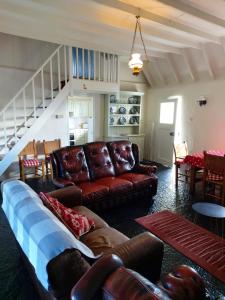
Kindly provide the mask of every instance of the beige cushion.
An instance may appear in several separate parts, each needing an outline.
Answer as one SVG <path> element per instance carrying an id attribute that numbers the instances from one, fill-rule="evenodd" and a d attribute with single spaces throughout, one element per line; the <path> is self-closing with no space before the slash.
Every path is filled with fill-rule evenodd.
<path id="1" fill-rule="evenodd" d="M 125 242 L 129 240 L 130 239 L 123 234 L 115 229 L 111 227 L 106 227 L 104 228 L 98 229 L 88 233 L 82 236 L 80 240 L 87 246 L 91 248 L 95 255 L 103 253 L 112 249 L 116 246 Z"/>

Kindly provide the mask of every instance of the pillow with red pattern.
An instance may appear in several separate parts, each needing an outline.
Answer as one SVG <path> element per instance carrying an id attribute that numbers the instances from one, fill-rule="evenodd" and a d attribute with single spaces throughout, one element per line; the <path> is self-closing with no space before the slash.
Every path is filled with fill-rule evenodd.
<path id="1" fill-rule="evenodd" d="M 51 197 L 49 194 L 41 192 L 39 195 L 45 206 L 58 217 L 67 228 L 78 238 L 84 234 L 89 232 L 89 231 L 95 227 L 94 220 L 90 219 L 83 215 L 79 214 L 76 210 L 69 208 L 66 207 L 55 198 Z"/>

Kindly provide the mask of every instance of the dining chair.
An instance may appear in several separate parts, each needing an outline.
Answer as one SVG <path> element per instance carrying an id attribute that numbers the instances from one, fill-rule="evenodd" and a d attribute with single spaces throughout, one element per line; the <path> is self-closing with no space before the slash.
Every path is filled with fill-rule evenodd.
<path id="1" fill-rule="evenodd" d="M 44 161 L 39 159 L 38 158 L 37 154 L 36 143 L 34 139 L 33 141 L 29 142 L 19 154 L 18 156 L 19 160 L 20 179 L 23 181 L 27 180 L 26 179 L 26 175 L 25 170 L 28 169 L 34 169 L 35 171 L 34 173 L 37 177 L 38 175 L 40 170 L 41 172 L 41 176 L 44 177 Z"/>
<path id="2" fill-rule="evenodd" d="M 178 143 L 174 143 L 173 146 L 175 161 L 174 160 L 175 168 L 175 179 L 176 189 L 178 186 L 178 181 L 187 182 L 190 175 L 189 168 L 183 164 L 184 159 L 188 153 L 188 149 L 186 141 L 185 141 Z"/>
<path id="3" fill-rule="evenodd" d="M 53 176 L 51 160 L 50 154 L 54 151 L 60 148 L 61 146 L 61 140 L 59 139 L 54 139 L 56 140 L 47 141 L 43 140 L 43 144 L 45 159 L 46 175 L 48 175 Z"/>
<path id="4" fill-rule="evenodd" d="M 210 196 L 218 200 L 220 200 L 222 205 L 224 205 L 225 203 L 225 154 L 224 156 L 220 156 L 211 154 L 208 154 L 205 150 L 204 152 L 204 162 L 203 183 L 203 189 L 204 199 L 206 196 Z"/>

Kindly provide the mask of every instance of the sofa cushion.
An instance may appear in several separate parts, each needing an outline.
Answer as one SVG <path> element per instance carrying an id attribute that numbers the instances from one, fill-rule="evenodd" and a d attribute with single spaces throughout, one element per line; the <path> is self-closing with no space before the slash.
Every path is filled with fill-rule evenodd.
<path id="1" fill-rule="evenodd" d="M 91 176 L 92 179 L 96 179 L 104 177 L 113 176 L 115 175 L 115 172 L 114 167 L 111 160 L 108 149 L 105 142 L 92 142 L 94 143 L 89 143 L 84 146 L 85 151 L 90 172 Z"/>
<path id="2" fill-rule="evenodd" d="M 95 255 L 97 255 L 109 251 L 113 252 L 112 250 L 115 246 L 123 243 L 129 240 L 129 238 L 120 232 L 115 229 L 111 227 L 105 227 L 107 228 L 103 228 L 96 230 L 95 230 L 86 234 L 81 237 L 81 241 L 86 245 L 91 248 Z"/>
<path id="3" fill-rule="evenodd" d="M 117 177 L 105 177 L 107 178 L 102 178 L 95 181 L 96 184 L 98 184 L 106 186 L 109 188 L 109 193 L 118 194 L 128 192 L 133 189 L 133 185 L 132 182 L 127 180 L 121 179 Z"/>
<path id="4" fill-rule="evenodd" d="M 80 182 L 84 182 L 89 180 L 89 173 L 85 156 L 84 150 L 82 146 L 68 146 L 70 147 L 65 147 L 54 151 L 54 156 L 57 162 L 58 168 L 58 176 L 61 177 L 68 179 L 76 183 Z"/>
<path id="5" fill-rule="evenodd" d="M 125 173 L 123 174 L 118 176 L 117 178 L 122 179 L 124 179 L 132 182 L 135 189 L 137 190 L 141 190 L 141 189 L 151 185 L 151 178 L 148 176 L 143 174 L 131 173 Z"/>
<path id="6" fill-rule="evenodd" d="M 74 235 L 78 238 L 82 235 L 88 232 L 95 227 L 94 221 L 93 220 L 88 218 L 87 216 L 79 214 L 76 210 L 69 208 L 67 208 L 56 199 L 56 198 L 52 197 L 46 193 L 41 192 L 39 195 L 43 202 L 46 207 L 47 207 L 71 230 Z"/>
<path id="7" fill-rule="evenodd" d="M 123 141 L 119 141 L 111 142 L 107 144 L 111 155 L 115 170 L 115 171 L 117 175 L 125 173 L 132 170 L 134 168 L 135 164 L 135 159 L 132 150 L 132 144 L 129 140 L 125 140 Z"/>
<path id="8" fill-rule="evenodd" d="M 96 214 L 86 207 L 84 206 L 75 206 L 74 208 L 79 214 L 84 215 L 89 219 L 92 219 L 94 222 L 95 226 L 95 230 L 102 228 L 109 227 L 109 225 L 101 218 Z"/>
<path id="9" fill-rule="evenodd" d="M 78 184 L 79 188 L 81 188 L 82 192 L 82 197 L 84 200 L 93 201 L 100 199 L 106 196 L 109 192 L 109 188 L 110 187 L 99 184 L 98 184 L 94 182 L 86 182 Z"/>

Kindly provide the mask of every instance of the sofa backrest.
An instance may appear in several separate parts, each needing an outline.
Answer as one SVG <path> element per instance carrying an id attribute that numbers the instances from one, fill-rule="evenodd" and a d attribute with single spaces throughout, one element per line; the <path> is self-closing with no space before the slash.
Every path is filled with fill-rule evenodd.
<path id="1" fill-rule="evenodd" d="M 57 150 L 53 152 L 53 155 L 55 159 L 57 166 L 57 176 L 62 178 L 66 178 L 69 179 L 75 183 L 88 181 L 90 179 L 89 172 L 83 146 L 69 146 Z"/>
<path id="2" fill-rule="evenodd" d="M 121 140 L 123 141 L 116 141 L 107 143 L 108 148 L 112 159 L 115 170 L 115 171 L 117 175 L 125 173 L 132 170 L 134 168 L 135 164 L 135 158 L 133 154 L 132 145 L 131 141 L 125 140 Z"/>
<path id="3" fill-rule="evenodd" d="M 84 146 L 85 151 L 88 164 L 90 173 L 92 179 L 98 179 L 104 177 L 115 176 L 115 172 L 114 168 L 107 146 L 105 142 L 92 142 L 94 143 L 89 143 Z"/>
<path id="4" fill-rule="evenodd" d="M 20 245 L 21 248 L 30 263 L 34 268 L 36 275 L 44 288 L 48 290 L 49 286 L 48 275 L 46 269 L 46 267 L 51 260 L 61 254 L 67 249 L 78 249 L 84 256 L 91 258 L 96 258 L 92 250 L 80 241 L 76 239 L 70 231 L 44 206 L 41 200 L 38 196 L 28 185 L 21 181 L 17 180 L 7 180 L 1 183 L 1 190 L 3 198 L 2 208 L 5 213 L 16 239 Z M 66 270 L 62 270 L 62 272 L 66 272 Z"/>

